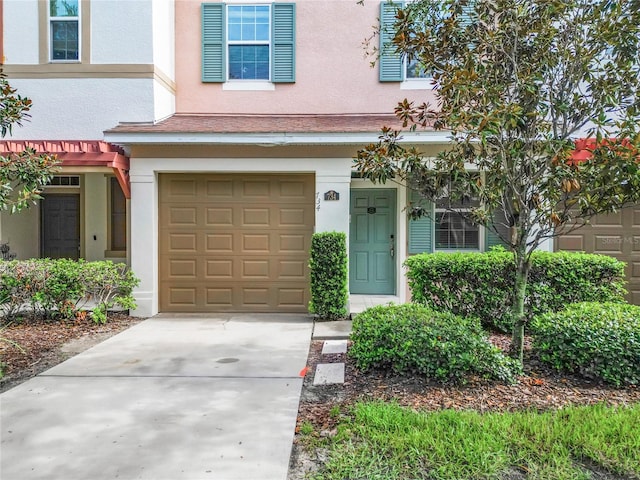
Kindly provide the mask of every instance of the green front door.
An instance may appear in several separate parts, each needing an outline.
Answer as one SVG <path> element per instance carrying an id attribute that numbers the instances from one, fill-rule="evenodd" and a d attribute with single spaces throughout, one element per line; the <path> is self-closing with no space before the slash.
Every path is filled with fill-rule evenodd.
<path id="1" fill-rule="evenodd" d="M 374 294 L 391 295 L 395 294 L 395 205 L 396 191 L 387 189 L 355 189 L 351 191 L 350 206 L 350 235 L 349 258 L 350 294 Z"/>

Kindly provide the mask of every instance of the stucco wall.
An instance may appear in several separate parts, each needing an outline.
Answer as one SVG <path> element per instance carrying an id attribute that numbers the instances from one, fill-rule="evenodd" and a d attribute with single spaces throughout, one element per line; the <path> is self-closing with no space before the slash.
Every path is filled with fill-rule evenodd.
<path id="1" fill-rule="evenodd" d="M 2 242 L 9 242 L 11 251 L 17 254 L 17 259 L 27 259 L 39 256 L 39 209 L 37 205 L 32 207 L 19 213 L 13 214 L 3 210 L 0 214 L 0 220 L 2 223 Z"/>
<path id="2" fill-rule="evenodd" d="M 38 9 L 38 0 L 3 0 L 2 4 L 4 11 L 4 22 L 2 34 L 3 35 L 5 63 L 10 64 L 37 64 L 39 60 Z"/>
<path id="3" fill-rule="evenodd" d="M 22 127 L 14 128 L 13 139 L 102 139 L 104 130 L 115 126 L 121 121 L 152 121 L 154 117 L 153 79 L 74 78 L 75 79 L 14 79 L 10 82 L 20 93 L 33 101 L 30 121 L 24 123 Z"/>
<path id="4" fill-rule="evenodd" d="M 153 63 L 152 0 L 91 0 L 91 63 L 105 64 L 132 63 L 148 64 Z"/>
<path id="5" fill-rule="evenodd" d="M 84 176 L 84 207 L 81 213 L 84 219 L 84 243 L 84 258 L 89 261 L 101 260 L 104 259 L 104 253 L 107 248 L 107 177 L 103 174 L 88 174 Z"/>
<path id="6" fill-rule="evenodd" d="M 366 58 L 362 40 L 372 35 L 379 13 L 379 1 L 365 1 L 363 6 L 352 0 L 301 0 L 296 3 L 296 84 L 276 84 L 274 91 L 236 91 L 224 90 L 222 84 L 201 83 L 201 53 L 200 0 L 177 0 L 176 6 L 176 75 L 179 88 L 177 98 L 177 112 L 187 113 L 392 113 L 397 102 L 406 97 L 424 101 L 432 97 L 431 91 L 402 91 L 399 83 L 379 83 L 378 69 L 370 67 L 371 57 Z"/>
<path id="7" fill-rule="evenodd" d="M 165 75 L 174 80 L 175 76 L 175 5 L 173 0 L 153 0 L 152 4 L 153 52 L 153 63 L 159 67 Z"/>

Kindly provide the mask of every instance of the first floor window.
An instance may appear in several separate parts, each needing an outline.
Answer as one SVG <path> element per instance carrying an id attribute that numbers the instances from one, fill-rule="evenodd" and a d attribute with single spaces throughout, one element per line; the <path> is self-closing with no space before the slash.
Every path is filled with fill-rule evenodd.
<path id="1" fill-rule="evenodd" d="M 79 0 L 49 0 L 50 34 L 50 57 L 52 61 L 75 61 L 79 60 Z"/>
<path id="2" fill-rule="evenodd" d="M 465 219 L 464 213 L 475 207 L 479 206 L 479 200 L 476 198 L 468 197 L 453 199 L 446 195 L 435 202 L 434 222 L 435 232 L 435 249 L 454 250 L 467 250 L 472 249 L 477 251 L 480 247 L 480 230 L 478 226 Z M 473 174 L 473 178 L 477 180 L 480 178 L 477 174 Z"/>
<path id="3" fill-rule="evenodd" d="M 472 249 L 476 250 L 480 248 L 479 239 L 479 227 L 467 221 L 460 213 L 447 211 L 436 211 L 435 218 L 435 249 Z"/>

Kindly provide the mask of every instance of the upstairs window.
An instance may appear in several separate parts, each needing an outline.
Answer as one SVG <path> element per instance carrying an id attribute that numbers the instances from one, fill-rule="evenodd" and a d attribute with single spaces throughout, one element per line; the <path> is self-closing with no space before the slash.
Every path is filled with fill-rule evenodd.
<path id="1" fill-rule="evenodd" d="M 232 80 L 270 80 L 270 6 L 228 5 L 227 10 L 227 33 L 229 68 L 227 77 Z"/>
<path id="2" fill-rule="evenodd" d="M 79 54 L 79 7 L 80 9 L 79 0 L 49 0 L 49 19 L 50 41 L 50 57 L 51 61 L 78 61 L 80 57 Z"/>
<path id="3" fill-rule="evenodd" d="M 253 5 L 245 4 L 203 3 L 202 8 L 202 82 L 250 81 L 269 81 L 275 83 L 295 82 L 295 4 L 289 3 L 257 4 Z"/>
<path id="4" fill-rule="evenodd" d="M 379 82 L 405 82 L 403 88 L 429 88 L 433 86 L 432 80 L 433 72 L 424 70 L 417 59 L 409 60 L 396 50 L 393 40 L 395 33 L 396 16 L 398 9 L 403 8 L 408 2 L 383 0 L 380 5 L 380 33 Z M 464 17 L 461 21 L 470 24 L 470 12 L 474 7 L 471 2 L 463 13 Z"/>

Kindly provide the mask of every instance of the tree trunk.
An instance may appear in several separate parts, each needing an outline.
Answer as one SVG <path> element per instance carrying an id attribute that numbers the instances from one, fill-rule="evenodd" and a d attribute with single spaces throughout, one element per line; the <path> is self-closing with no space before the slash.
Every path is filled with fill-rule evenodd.
<path id="1" fill-rule="evenodd" d="M 530 265 L 530 261 L 526 259 L 524 252 L 516 252 L 515 257 L 516 270 L 515 272 L 514 295 L 512 307 L 512 314 L 514 323 L 511 348 L 513 356 L 519 360 L 522 365 L 523 361 L 524 337 L 526 319 L 525 314 L 525 297 Z"/>

